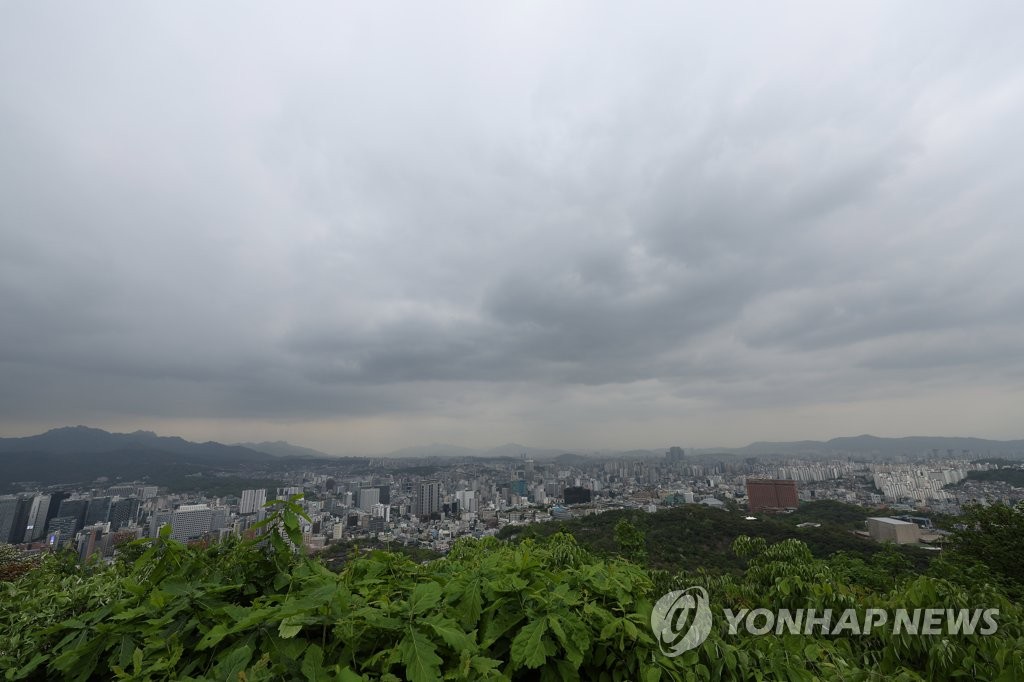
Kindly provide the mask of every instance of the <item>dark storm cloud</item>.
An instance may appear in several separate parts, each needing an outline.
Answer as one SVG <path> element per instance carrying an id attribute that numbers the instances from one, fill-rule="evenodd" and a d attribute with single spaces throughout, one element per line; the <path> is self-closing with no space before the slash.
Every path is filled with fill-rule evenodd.
<path id="1" fill-rule="evenodd" d="M 929 14 L 879 3 L 845 8 L 746 5 L 724 14 L 659 4 L 641 10 L 608 5 L 340 9 L 324 5 L 293 12 L 269 6 L 155 7 L 126 4 L 87 9 L 7 5 L 0 27 L 0 403 L 7 425 L 117 415 L 251 420 L 400 419 L 410 415 L 451 415 L 468 424 L 499 412 L 540 438 L 545 420 L 588 442 L 586 416 L 673 419 L 706 410 L 746 410 L 750 435 L 778 407 L 874 401 L 922 381 L 945 390 L 995 387 L 1020 393 L 1022 363 L 1011 340 L 1024 336 L 1020 179 L 1024 174 L 1024 82 L 1019 75 L 1021 10 L 1013 5 L 929 8 Z"/>

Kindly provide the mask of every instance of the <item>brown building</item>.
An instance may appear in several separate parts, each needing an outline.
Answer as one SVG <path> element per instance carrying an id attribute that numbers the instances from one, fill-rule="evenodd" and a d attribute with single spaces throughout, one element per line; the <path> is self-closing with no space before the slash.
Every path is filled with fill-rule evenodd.
<path id="1" fill-rule="evenodd" d="M 796 481 L 792 480 L 762 479 L 747 479 L 746 484 L 749 512 L 779 511 L 798 508 L 798 499 Z"/>

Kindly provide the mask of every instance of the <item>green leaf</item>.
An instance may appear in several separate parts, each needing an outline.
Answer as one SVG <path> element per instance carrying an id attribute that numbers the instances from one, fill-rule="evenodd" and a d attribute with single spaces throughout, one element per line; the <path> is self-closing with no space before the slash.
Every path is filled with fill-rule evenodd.
<path id="1" fill-rule="evenodd" d="M 243 672 L 248 665 L 252 655 L 252 650 L 247 644 L 236 648 L 219 657 L 219 662 L 211 672 L 211 677 L 215 679 L 227 680 L 230 679 L 237 679 L 239 673 Z"/>
<path id="2" fill-rule="evenodd" d="M 413 589 L 410 599 L 410 607 L 411 611 L 414 615 L 421 614 L 431 609 L 440 601 L 441 595 L 441 589 L 438 583 L 432 581 L 419 584 Z"/>
<path id="3" fill-rule="evenodd" d="M 659 682 L 661 678 L 661 669 L 656 666 L 648 667 L 643 674 L 643 678 L 644 682 Z"/>
<path id="4" fill-rule="evenodd" d="M 463 627 L 468 630 L 478 626 L 483 606 L 483 598 L 481 592 L 481 581 L 478 576 L 471 580 L 464 582 L 456 580 L 456 587 L 452 589 L 451 597 L 457 601 L 456 611 L 460 617 L 460 621 Z"/>
<path id="5" fill-rule="evenodd" d="M 406 668 L 406 677 L 412 682 L 434 682 L 440 678 L 440 666 L 442 659 L 436 655 L 436 648 L 430 640 L 415 628 L 410 628 L 408 632 L 402 639 L 397 648 L 399 659 Z"/>
<path id="6" fill-rule="evenodd" d="M 292 618 L 287 618 L 282 620 L 279 626 L 278 631 L 279 636 L 284 639 L 288 639 L 296 636 L 301 630 L 302 626 L 301 622 L 296 623 L 296 619 Z"/>
<path id="7" fill-rule="evenodd" d="M 307 651 L 301 667 L 301 671 L 308 681 L 312 682 L 327 679 L 326 673 L 323 668 L 324 651 L 317 645 L 313 643 Z"/>
<path id="8" fill-rule="evenodd" d="M 491 671 L 496 669 L 501 665 L 502 661 L 495 659 L 482 656 L 473 656 L 471 660 L 471 669 L 483 676 L 484 676 Z"/>
<path id="9" fill-rule="evenodd" d="M 428 621 L 427 625 L 451 647 L 456 651 L 473 651 L 477 648 L 475 637 L 471 636 L 464 632 L 453 621 L 446 619 L 435 621 Z"/>
<path id="10" fill-rule="evenodd" d="M 26 677 L 31 673 L 43 662 L 48 659 L 48 655 L 39 653 L 35 655 L 30 661 L 15 673 L 13 679 L 22 679 Z"/>
<path id="11" fill-rule="evenodd" d="M 207 632 L 201 640 L 196 644 L 196 650 L 201 651 L 216 645 L 229 633 L 224 624 L 217 624 Z"/>
<path id="12" fill-rule="evenodd" d="M 537 668 L 544 664 L 546 653 L 542 638 L 547 628 L 545 620 L 541 619 L 531 622 L 524 626 L 513 640 L 511 650 L 511 660 L 517 667 L 524 665 L 529 668 Z"/>
<path id="13" fill-rule="evenodd" d="M 129 635 L 122 635 L 119 649 L 118 660 L 118 667 L 125 668 L 131 663 L 133 652 L 135 648 L 134 640 Z"/>

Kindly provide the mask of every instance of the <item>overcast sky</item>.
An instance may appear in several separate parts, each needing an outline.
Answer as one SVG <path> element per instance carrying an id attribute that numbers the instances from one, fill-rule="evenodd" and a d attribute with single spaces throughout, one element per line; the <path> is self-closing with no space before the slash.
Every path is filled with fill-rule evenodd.
<path id="1" fill-rule="evenodd" d="M 954 3 L 692 3 L 65 3 L 0 1 L 0 436 L 26 435 L 68 423 L 226 441 L 284 439 L 336 453 L 377 452 L 430 441 L 487 447 L 509 441 L 563 448 L 695 447 L 858 434 L 1024 437 L 1024 5 L 1018 2 Z"/>

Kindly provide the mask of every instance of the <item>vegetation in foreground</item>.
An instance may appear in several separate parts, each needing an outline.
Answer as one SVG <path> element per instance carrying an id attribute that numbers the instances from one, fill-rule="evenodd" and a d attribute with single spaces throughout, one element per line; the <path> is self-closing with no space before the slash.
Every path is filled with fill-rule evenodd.
<path id="1" fill-rule="evenodd" d="M 271 533 L 263 544 L 235 541 L 207 547 L 186 547 L 165 536 L 136 545 L 136 558 L 108 566 L 80 566 L 55 555 L 0 584 L 0 667 L 6 679 L 425 680 L 706 680 L 729 679 L 943 680 L 961 677 L 1010 681 L 1024 677 L 1024 613 L 1006 594 L 1015 577 L 983 568 L 956 554 L 927 575 L 908 572 L 888 587 L 864 579 L 865 573 L 848 554 L 816 559 L 804 543 L 791 538 L 775 544 L 741 535 L 732 545 L 745 566 L 740 574 L 700 571 L 677 574 L 651 569 L 620 557 L 599 558 L 566 533 L 518 542 L 459 540 L 447 557 L 423 565 L 393 553 L 375 552 L 353 559 L 337 574 L 317 559 L 293 553 L 289 543 L 298 540 L 300 508 L 280 501 L 267 523 Z M 709 590 L 714 614 L 724 608 L 856 608 L 862 617 L 865 608 L 999 608 L 999 630 L 991 636 L 908 636 L 877 628 L 865 636 L 731 634 L 720 617 L 704 644 L 673 659 L 662 655 L 649 625 L 652 605 L 665 590 L 698 585 Z M 962 539 L 1004 541 L 1023 512 L 976 510 Z M 624 551 L 642 551 L 643 534 L 622 524 L 617 535 Z"/>

